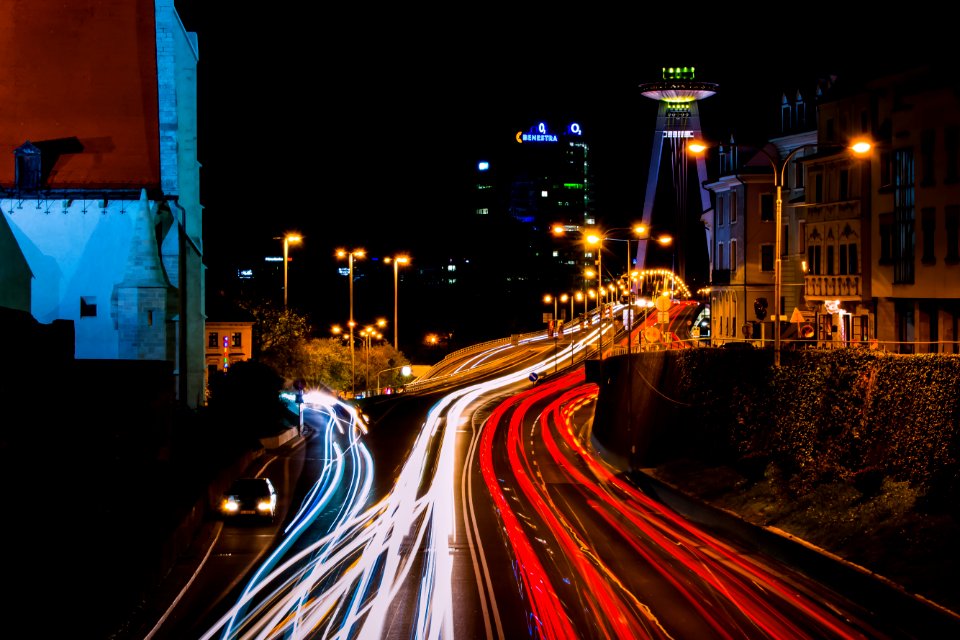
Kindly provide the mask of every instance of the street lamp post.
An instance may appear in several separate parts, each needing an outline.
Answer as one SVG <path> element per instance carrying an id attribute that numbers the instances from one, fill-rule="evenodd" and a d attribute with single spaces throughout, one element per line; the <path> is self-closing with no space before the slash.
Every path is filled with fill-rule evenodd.
<path id="1" fill-rule="evenodd" d="M 558 370 L 558 363 L 557 358 L 559 334 L 558 309 L 558 301 L 566 302 L 569 294 L 563 293 L 565 294 L 558 295 L 546 294 L 543 299 L 546 304 L 553 302 L 554 307 L 553 318 L 553 333 L 555 345 L 554 353 L 555 365 L 555 374 Z M 572 315 L 572 296 L 571 299 L 571 317 Z"/>
<path id="2" fill-rule="evenodd" d="M 562 293 L 560 297 L 560 302 L 565 303 L 568 299 L 570 302 L 570 321 L 572 323 L 574 310 L 573 299 L 575 297 L 566 293 Z"/>
<path id="3" fill-rule="evenodd" d="M 587 235 L 586 239 L 588 244 L 596 244 L 598 248 L 598 292 L 601 292 L 602 282 L 602 262 L 603 240 L 608 239 L 618 241 L 626 241 L 627 245 L 627 275 L 631 272 L 632 264 L 629 248 L 630 244 L 630 239 L 613 238 L 608 235 L 610 232 L 628 230 L 633 232 L 638 235 L 646 233 L 647 229 L 646 225 L 639 224 L 632 227 L 613 228 L 602 232 L 593 232 Z M 600 310 L 601 308 L 600 333 L 600 358 L 603 358 L 602 344 L 603 338 L 603 325 L 604 307 L 601 297 Z M 632 314 L 629 321 L 632 329 Z"/>
<path id="4" fill-rule="evenodd" d="M 351 383 L 352 395 L 356 396 L 356 372 L 354 336 L 354 330 L 355 324 L 353 313 L 354 309 L 353 302 L 353 290 L 354 286 L 353 267 L 355 257 L 362 258 L 366 255 L 364 249 L 356 249 L 349 251 L 341 249 L 337 251 L 337 258 L 348 257 L 349 275 L 349 336 L 351 360 Z"/>
<path id="5" fill-rule="evenodd" d="M 782 160 L 773 156 L 763 147 L 754 148 L 764 155 L 771 165 L 773 172 L 775 191 L 775 237 L 774 304 L 775 313 L 774 324 L 774 366 L 779 369 L 781 360 L 781 320 L 782 310 L 781 306 L 782 276 L 782 191 L 785 181 L 786 168 L 797 154 L 806 149 L 823 145 L 819 142 L 800 145 L 788 153 Z M 849 147 L 856 155 L 863 155 L 870 150 L 871 146 L 868 142 L 859 141 Z M 697 154 L 703 153 L 707 147 L 703 143 L 695 142 L 687 146 L 691 151 Z"/>
<path id="6" fill-rule="evenodd" d="M 380 395 L 381 386 L 380 383 L 380 374 L 400 369 L 403 376 L 409 376 L 412 372 L 410 365 L 400 365 L 402 366 L 393 367 L 382 370 L 378 372 L 377 377 L 377 395 Z"/>
<path id="7" fill-rule="evenodd" d="M 302 236 L 295 233 L 287 233 L 282 237 L 283 243 L 283 307 L 285 311 L 288 303 L 288 272 L 289 246 L 292 244 L 299 244 L 302 240 Z"/>
<path id="8" fill-rule="evenodd" d="M 398 272 L 399 266 L 409 264 L 410 258 L 405 255 L 397 255 L 399 256 L 389 257 L 385 260 L 388 262 L 392 260 L 393 264 L 394 282 L 394 349 L 399 351 L 398 342 Z"/>
<path id="9" fill-rule="evenodd" d="M 603 298 L 604 300 L 602 281 L 602 249 L 603 235 L 595 233 L 591 233 L 585 237 L 588 244 L 596 244 L 598 247 L 597 254 L 598 276 L 598 285 L 597 289 L 598 297 L 599 320 L 598 349 L 598 356 L 602 363 L 603 355 L 603 329 L 604 311 Z"/>

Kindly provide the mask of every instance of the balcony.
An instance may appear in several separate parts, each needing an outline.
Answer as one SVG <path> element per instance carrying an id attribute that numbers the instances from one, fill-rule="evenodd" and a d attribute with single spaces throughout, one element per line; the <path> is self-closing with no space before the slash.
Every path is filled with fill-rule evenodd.
<path id="1" fill-rule="evenodd" d="M 823 300 L 828 299 L 846 301 L 858 301 L 862 299 L 860 274 L 849 274 L 847 275 L 805 275 L 804 280 L 804 296 L 810 300 Z"/>

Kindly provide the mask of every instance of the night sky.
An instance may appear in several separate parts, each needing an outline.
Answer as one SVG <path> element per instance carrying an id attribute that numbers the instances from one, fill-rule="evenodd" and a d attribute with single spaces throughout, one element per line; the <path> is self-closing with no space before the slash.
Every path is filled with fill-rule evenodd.
<path id="1" fill-rule="evenodd" d="M 765 126 L 778 115 L 779 98 L 785 89 L 811 88 L 818 77 L 871 75 L 933 55 L 938 41 L 915 30 L 868 51 L 863 44 L 828 35 L 823 16 L 788 20 L 803 37 L 786 46 L 772 38 L 787 27 L 782 17 L 766 36 L 755 29 L 727 30 L 692 46 L 690 32 L 738 19 L 724 14 L 696 20 L 691 16 L 642 18 L 637 9 L 604 15 L 522 15 L 478 5 L 454 14 L 368 7 L 362 15 L 339 9 L 333 14 L 302 13 L 303 4 L 281 4 L 283 14 L 244 10 L 247 5 L 229 5 L 235 13 L 224 15 L 220 3 L 180 0 L 175 3 L 187 29 L 198 33 L 200 57 L 198 68 L 201 178 L 206 262 L 213 272 L 245 255 L 281 254 L 276 236 L 295 229 L 307 237 L 301 250 L 317 268 L 332 266 L 335 247 L 363 247 L 380 256 L 457 241 L 458 219 L 469 214 L 470 181 L 475 161 L 510 143 L 514 133 L 539 121 L 581 123 L 592 152 L 599 222 L 606 227 L 625 226 L 641 215 L 657 102 L 642 96 L 638 85 L 659 80 L 662 66 L 695 65 L 698 80 L 718 83 L 718 94 L 700 103 L 701 122 L 708 137 L 758 143 Z M 849 27 L 833 23 L 828 30 L 839 35 Z"/>

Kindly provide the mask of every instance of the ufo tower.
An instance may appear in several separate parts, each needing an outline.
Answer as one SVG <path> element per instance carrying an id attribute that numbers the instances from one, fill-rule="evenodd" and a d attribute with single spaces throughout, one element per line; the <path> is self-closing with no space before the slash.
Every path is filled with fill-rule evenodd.
<path id="1" fill-rule="evenodd" d="M 701 138 L 698 102 L 716 94 L 717 84 L 695 80 L 695 67 L 664 67 L 661 81 L 639 85 L 643 96 L 659 101 L 649 167 L 649 173 L 643 205 L 642 222 L 653 230 L 670 232 L 675 239 L 671 257 L 661 259 L 666 264 L 653 264 L 656 247 L 647 242 L 638 243 L 636 265 L 640 269 L 656 266 L 670 266 L 690 285 L 706 284 L 709 262 L 709 229 L 701 223 L 701 216 L 711 208 L 709 192 L 702 186 L 707 177 L 703 154 L 688 158 L 687 146 L 692 140 Z M 659 180 L 661 169 L 672 176 L 670 182 L 660 185 Z M 696 161 L 696 173 L 692 175 L 689 166 Z M 691 199 L 695 201 L 695 207 L 688 206 Z"/>

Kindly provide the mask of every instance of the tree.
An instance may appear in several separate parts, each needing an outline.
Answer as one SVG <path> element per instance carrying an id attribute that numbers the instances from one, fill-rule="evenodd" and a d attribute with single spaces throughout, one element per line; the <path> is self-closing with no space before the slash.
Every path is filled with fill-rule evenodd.
<path id="1" fill-rule="evenodd" d="M 299 314 L 289 309 L 277 308 L 267 301 L 254 302 L 244 301 L 238 305 L 251 316 L 254 322 L 254 340 L 257 359 L 271 366 L 288 380 L 296 378 L 294 374 L 304 368 L 303 363 L 304 353 L 302 348 L 313 330 L 307 316 Z"/>
<path id="2" fill-rule="evenodd" d="M 349 349 L 340 338 L 311 339 L 302 346 L 303 356 L 300 361 L 301 367 L 298 371 L 298 376 L 304 379 L 308 388 L 318 388 L 326 386 L 339 391 L 348 391 L 351 387 L 350 381 L 351 365 Z"/>

